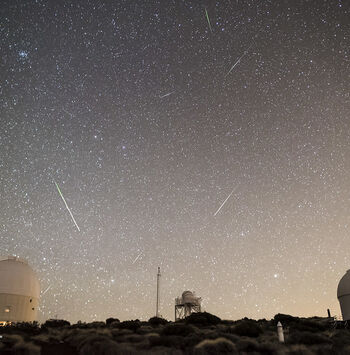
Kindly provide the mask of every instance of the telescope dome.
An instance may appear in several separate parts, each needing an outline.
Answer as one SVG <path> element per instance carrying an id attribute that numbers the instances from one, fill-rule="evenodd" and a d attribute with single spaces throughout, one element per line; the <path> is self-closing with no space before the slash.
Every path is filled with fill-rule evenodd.
<path id="1" fill-rule="evenodd" d="M 337 290 L 337 296 L 339 301 L 342 314 L 343 320 L 350 320 L 350 270 L 348 270 L 339 282 Z"/>
<path id="2" fill-rule="evenodd" d="M 0 259 L 0 322 L 30 322 L 36 320 L 37 315 L 38 303 L 40 295 L 40 284 L 37 275 L 25 260 L 14 257 Z"/>

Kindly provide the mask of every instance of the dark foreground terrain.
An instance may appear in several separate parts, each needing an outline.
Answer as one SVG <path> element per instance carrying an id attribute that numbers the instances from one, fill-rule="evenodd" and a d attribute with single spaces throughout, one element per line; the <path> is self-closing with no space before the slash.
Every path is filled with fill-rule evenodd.
<path id="1" fill-rule="evenodd" d="M 105 322 L 83 323 L 79 322 L 73 325 L 63 320 L 50 320 L 41 325 L 25 323 L 0 328 L 0 354 L 11 354 L 74 355 L 88 355 L 99 354 L 108 355 L 119 354 L 123 355 L 132 354 L 264 354 L 350 354 L 350 330 L 336 327 L 332 319 L 315 317 L 311 318 L 300 318 L 279 314 L 269 321 L 264 319 L 258 321 L 247 319 L 236 321 L 224 321 L 208 313 L 197 313 L 180 322 L 172 323 L 160 318 L 152 318 L 147 322 L 142 322 L 138 320 L 119 322 L 119 319 L 109 318 Z M 276 327 L 278 321 L 282 321 L 285 331 L 285 344 L 278 343 Z"/>

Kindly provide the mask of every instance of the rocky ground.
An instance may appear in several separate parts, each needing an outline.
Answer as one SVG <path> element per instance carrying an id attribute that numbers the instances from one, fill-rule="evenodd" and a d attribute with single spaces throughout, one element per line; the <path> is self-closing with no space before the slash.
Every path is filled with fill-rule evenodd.
<path id="1" fill-rule="evenodd" d="M 62 320 L 50 320 L 41 325 L 37 324 L 22 323 L 4 327 L 0 329 L 0 354 L 6 354 L 79 355 L 89 355 L 98 354 L 109 355 L 118 354 L 122 355 L 133 354 L 260 354 L 350 354 L 350 330 L 344 328 L 340 322 L 336 328 L 333 319 L 316 317 L 310 318 L 299 318 L 281 314 L 276 315 L 273 320 L 251 320 L 246 318 L 238 321 L 226 321 L 208 313 L 198 313 L 190 316 L 183 321 L 174 323 L 158 318 L 151 318 L 147 323 L 136 320 L 120 322 L 117 318 L 110 318 L 103 322 L 68 324 L 70 323 Z M 283 324 L 285 332 L 285 344 L 279 343 L 276 330 L 278 320 Z"/>

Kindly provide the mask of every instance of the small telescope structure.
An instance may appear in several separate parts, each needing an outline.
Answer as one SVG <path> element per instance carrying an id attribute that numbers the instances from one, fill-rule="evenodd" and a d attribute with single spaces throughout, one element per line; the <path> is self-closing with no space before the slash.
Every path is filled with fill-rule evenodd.
<path id="1" fill-rule="evenodd" d="M 37 320 L 37 315 L 39 303 L 40 291 L 40 287 L 39 280 L 36 274 L 25 260 L 15 257 L 8 256 L 10 257 L 0 259 L 0 325 L 3 325 L 14 322 L 32 322 Z"/>
<path id="2" fill-rule="evenodd" d="M 350 319 L 350 270 L 347 270 L 346 274 L 343 276 L 339 282 L 337 290 L 337 297 L 339 301 L 342 315 L 343 321 L 349 321 Z"/>
<path id="3" fill-rule="evenodd" d="M 184 291 L 181 297 L 179 297 L 175 298 L 175 321 L 177 321 L 185 318 L 193 313 L 201 312 L 201 303 L 202 299 L 200 297 L 196 297 L 195 293 L 190 291 Z"/>

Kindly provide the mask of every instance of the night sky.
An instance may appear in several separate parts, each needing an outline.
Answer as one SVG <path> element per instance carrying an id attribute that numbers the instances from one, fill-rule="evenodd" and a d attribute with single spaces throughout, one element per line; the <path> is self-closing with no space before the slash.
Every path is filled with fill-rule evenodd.
<path id="1" fill-rule="evenodd" d="M 350 3 L 342 0 L 246 0 L 228 1 L 163 0 L 65 1 L 43 0 L 1 0 L 0 189 L 0 254 L 25 257 L 40 276 L 42 292 L 40 321 L 54 317 L 75 321 L 103 320 L 109 317 L 146 320 L 155 314 L 157 266 L 161 267 L 161 315 L 174 320 L 174 298 L 188 289 L 203 297 L 203 309 L 225 319 L 268 318 L 279 312 L 302 316 L 327 315 L 326 309 L 340 316 L 336 292 L 337 283 L 350 265 L 350 36 Z"/>

